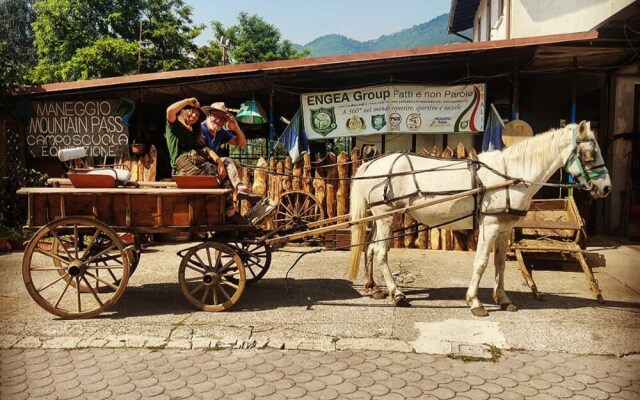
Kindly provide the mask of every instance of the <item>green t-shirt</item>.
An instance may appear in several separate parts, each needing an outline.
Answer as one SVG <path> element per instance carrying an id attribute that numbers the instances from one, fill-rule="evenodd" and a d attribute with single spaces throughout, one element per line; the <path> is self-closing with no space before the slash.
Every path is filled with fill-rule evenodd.
<path id="1" fill-rule="evenodd" d="M 177 120 L 171 125 L 167 120 L 165 135 L 170 156 L 172 169 L 175 169 L 176 161 L 179 156 L 192 150 L 202 147 L 198 145 L 193 135 Z"/>

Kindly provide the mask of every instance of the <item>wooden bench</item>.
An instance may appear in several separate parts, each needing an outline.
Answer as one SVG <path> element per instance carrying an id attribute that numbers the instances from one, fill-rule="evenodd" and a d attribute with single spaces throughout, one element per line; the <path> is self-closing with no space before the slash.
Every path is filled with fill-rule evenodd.
<path id="1" fill-rule="evenodd" d="M 527 267 L 524 261 L 524 255 L 529 254 L 534 257 L 555 260 L 563 260 L 572 259 L 577 261 L 586 275 L 593 292 L 600 303 L 604 302 L 598 283 L 584 257 L 584 245 L 586 241 L 586 233 L 583 220 L 579 213 L 573 197 L 562 199 L 549 199 L 533 200 L 525 219 L 516 224 L 513 230 L 511 249 L 515 254 L 521 271 L 527 284 L 537 298 L 541 300 L 541 295 L 533 279 L 531 272 Z"/>

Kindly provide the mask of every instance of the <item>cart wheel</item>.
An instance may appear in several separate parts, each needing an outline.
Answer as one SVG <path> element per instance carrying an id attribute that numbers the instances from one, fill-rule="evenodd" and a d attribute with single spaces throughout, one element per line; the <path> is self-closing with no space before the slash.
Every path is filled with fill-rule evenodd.
<path id="1" fill-rule="evenodd" d="M 287 229 L 289 229 L 324 219 L 324 214 L 321 203 L 312 195 L 302 191 L 291 191 L 281 195 L 274 218 L 274 223 L 276 228 L 283 226 Z"/>
<path id="2" fill-rule="evenodd" d="M 243 292 L 246 282 L 245 270 L 242 260 L 235 250 L 228 246 L 217 242 L 204 242 L 189 249 L 183 257 L 179 267 L 179 283 L 183 295 L 188 302 L 197 308 L 204 311 L 221 311 L 231 308 L 239 299 Z"/>
<path id="3" fill-rule="evenodd" d="M 66 217 L 53 222 L 39 229 L 26 247 L 22 266 L 23 278 L 28 292 L 39 305 L 52 314 L 65 318 L 89 318 L 100 314 L 115 304 L 125 290 L 130 272 L 130 259 L 123 243 L 115 232 L 105 224 L 95 219 L 83 217 Z"/>
<path id="4" fill-rule="evenodd" d="M 96 279 L 88 280 L 93 287 L 90 288 L 80 280 L 80 287 L 81 293 L 91 293 L 92 289 L 100 293 L 114 292 L 113 286 L 117 286 L 119 282 L 119 278 L 109 271 L 106 274 L 99 269 L 95 273 L 97 277 L 100 277 L 113 285 L 107 285 Z M 96 237 L 94 245 L 88 251 L 88 257 L 92 257 L 114 244 L 108 236 L 102 233 Z M 139 254 L 131 248 L 127 246 L 125 253 L 129 260 L 129 277 L 134 273 L 139 261 Z M 67 273 L 60 260 L 54 258 L 53 262 L 56 267 L 58 272 L 65 282 L 69 281 L 72 287 L 76 289 L 76 281 Z M 54 241 L 51 245 L 51 253 L 57 255 L 62 254 L 62 246 L 59 241 Z M 81 237 L 82 238 L 80 248 L 86 248 L 86 244 L 87 240 L 92 240 L 82 232 Z M 107 266 L 107 260 L 103 259 L 100 263 L 102 267 Z"/>
<path id="5" fill-rule="evenodd" d="M 233 248 L 240 257 L 244 265 L 247 278 L 246 283 L 249 285 L 256 283 L 265 275 L 269 268 L 271 263 L 271 248 L 268 244 L 261 242 L 257 243 L 249 242 L 239 242 L 228 242 L 229 246 Z M 229 280 L 234 283 L 238 281 L 233 277 L 229 277 Z"/>

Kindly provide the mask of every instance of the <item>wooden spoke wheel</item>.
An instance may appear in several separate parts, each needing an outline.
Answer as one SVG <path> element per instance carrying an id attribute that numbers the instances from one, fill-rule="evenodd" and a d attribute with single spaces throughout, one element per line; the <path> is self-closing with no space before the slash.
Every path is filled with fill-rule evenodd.
<path id="1" fill-rule="evenodd" d="M 114 274 L 110 269 L 105 270 L 97 269 L 95 272 L 97 278 L 88 280 L 92 288 L 88 287 L 81 279 L 79 287 L 82 293 L 89 293 L 93 290 L 99 293 L 106 293 L 114 291 L 114 287 L 118 286 L 120 279 L 119 275 Z M 87 236 L 81 232 L 80 248 L 88 251 L 87 257 L 93 257 L 111 246 L 113 242 L 109 236 L 104 232 L 100 231 L 95 239 Z M 136 251 L 130 248 L 125 248 L 125 252 L 129 262 L 129 277 L 133 274 L 139 262 L 140 258 Z M 60 276 L 74 288 L 76 288 L 76 280 L 67 273 L 61 262 L 58 258 L 54 258 L 53 262 Z M 61 242 L 54 240 L 51 244 L 51 254 L 64 255 L 63 248 Z M 110 260 L 106 257 L 101 257 L 98 262 L 102 267 L 106 267 L 108 262 L 121 263 L 118 257 L 112 255 Z M 92 248 L 87 248 L 87 243 L 92 240 L 94 241 Z M 70 245 L 65 244 L 66 248 Z M 103 281 L 110 282 L 105 284 Z"/>
<path id="2" fill-rule="evenodd" d="M 269 268 L 271 263 L 271 255 L 272 251 L 269 245 L 261 242 L 257 243 L 241 241 L 236 241 L 228 243 L 237 253 L 242 261 L 245 269 L 246 277 L 246 283 L 249 285 L 256 283 L 265 275 Z M 229 280 L 237 284 L 235 277 L 229 277 Z"/>
<path id="3" fill-rule="evenodd" d="M 22 267 L 23 279 L 29 294 L 39 305 L 52 314 L 65 318 L 89 318 L 100 314 L 115 304 L 125 290 L 130 274 L 130 258 L 123 242 L 111 228 L 97 220 L 85 217 L 66 217 L 50 223 L 38 230 L 26 247 Z"/>
<path id="4" fill-rule="evenodd" d="M 312 195 L 303 191 L 291 191 L 281 195 L 274 218 L 274 223 L 276 228 L 283 226 L 287 229 L 298 227 L 304 227 L 306 224 L 324 219 L 324 214 L 321 203 Z"/>
<path id="5" fill-rule="evenodd" d="M 184 255 L 179 267 L 179 283 L 183 295 L 188 302 L 197 308 L 204 311 L 222 311 L 230 308 L 238 301 L 242 294 L 246 283 L 245 269 L 241 258 L 234 249 L 229 246 L 216 242 L 204 242 L 189 249 Z"/>

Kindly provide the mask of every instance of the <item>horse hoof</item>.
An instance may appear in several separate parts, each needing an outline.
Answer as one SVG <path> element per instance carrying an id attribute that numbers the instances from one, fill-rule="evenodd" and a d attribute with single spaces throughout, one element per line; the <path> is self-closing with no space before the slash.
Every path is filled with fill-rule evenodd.
<path id="1" fill-rule="evenodd" d="M 395 295 L 394 298 L 395 305 L 398 307 L 408 307 L 411 305 L 403 294 L 398 294 L 400 295 Z"/>
<path id="2" fill-rule="evenodd" d="M 372 292 L 371 296 L 373 299 L 380 300 L 384 299 L 386 297 L 383 291 L 379 289 Z"/>
<path id="3" fill-rule="evenodd" d="M 484 307 L 477 307 L 471 309 L 472 314 L 477 317 L 485 317 L 489 315 L 489 314 Z"/>
<path id="4" fill-rule="evenodd" d="M 506 304 L 501 304 L 500 306 L 503 311 L 515 312 L 519 310 L 518 309 L 513 303 L 510 303 Z"/>

